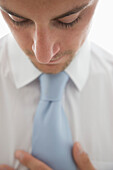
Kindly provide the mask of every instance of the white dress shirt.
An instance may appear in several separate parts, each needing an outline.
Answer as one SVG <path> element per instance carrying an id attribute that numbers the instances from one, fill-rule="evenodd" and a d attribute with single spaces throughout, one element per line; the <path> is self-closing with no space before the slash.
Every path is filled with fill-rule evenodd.
<path id="1" fill-rule="evenodd" d="M 74 59 L 69 66 L 64 70 L 69 74 L 70 78 L 66 87 L 65 92 L 63 99 L 63 105 L 68 119 L 72 134 L 73 142 L 78 141 L 80 142 L 84 149 L 88 154 L 93 164 L 97 170 L 113 170 L 113 56 L 95 44 L 86 40 L 82 47 Z M 38 77 L 41 73 L 38 69 L 35 68 L 28 58 L 23 52 L 18 45 L 11 34 L 4 36 L 0 41 L 0 164 L 6 164 L 15 168 L 19 170 L 26 170 L 27 168 L 19 164 L 19 161 L 14 158 L 14 154 L 17 149 L 21 149 L 26 151 L 30 153 L 32 148 L 31 147 L 32 130 L 33 124 L 33 120 L 39 100 L 40 96 L 40 87 Z"/>

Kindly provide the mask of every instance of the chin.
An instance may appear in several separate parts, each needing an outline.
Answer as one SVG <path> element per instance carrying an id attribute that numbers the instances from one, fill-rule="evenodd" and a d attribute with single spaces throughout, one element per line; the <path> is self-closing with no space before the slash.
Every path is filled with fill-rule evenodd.
<path id="1" fill-rule="evenodd" d="M 52 74 L 56 74 L 65 70 L 66 68 L 71 62 L 73 58 L 72 56 L 68 56 L 67 60 L 62 62 L 63 63 L 53 64 L 44 64 L 38 63 L 36 59 L 34 58 L 29 57 L 29 58 L 35 67 L 43 73 Z"/>
<path id="2" fill-rule="evenodd" d="M 61 64 L 49 65 L 35 64 L 33 63 L 37 69 L 44 73 L 49 74 L 56 74 L 65 70 L 65 69 L 69 64 L 71 62 L 68 62 L 66 63 Z"/>
<path id="3" fill-rule="evenodd" d="M 52 66 L 54 65 L 50 66 L 52 65 L 47 65 L 49 66 L 37 67 L 41 72 L 48 74 L 56 74 L 64 70 L 66 68 L 64 66 L 56 65 Z"/>

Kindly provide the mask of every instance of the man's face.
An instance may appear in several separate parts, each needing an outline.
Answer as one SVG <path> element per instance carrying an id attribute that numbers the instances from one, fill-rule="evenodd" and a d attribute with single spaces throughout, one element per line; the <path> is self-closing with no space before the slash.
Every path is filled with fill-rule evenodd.
<path id="1" fill-rule="evenodd" d="M 4 18 L 11 30 L 11 31 L 22 50 L 27 54 L 31 61 L 37 68 L 43 72 L 48 73 L 56 73 L 60 72 L 66 68 L 70 63 L 78 50 L 81 46 L 86 38 L 88 33 L 92 17 L 98 0 L 0 0 L 1 12 Z"/>

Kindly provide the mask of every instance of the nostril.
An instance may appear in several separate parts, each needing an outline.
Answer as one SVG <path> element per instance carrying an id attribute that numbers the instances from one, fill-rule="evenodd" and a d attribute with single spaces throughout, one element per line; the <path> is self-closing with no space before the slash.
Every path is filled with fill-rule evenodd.
<path id="1" fill-rule="evenodd" d="M 36 60 L 41 64 L 48 64 L 49 63 L 51 59 L 49 60 L 48 60 L 41 58 L 41 59 L 37 57 L 36 56 Z"/>
<path id="2" fill-rule="evenodd" d="M 59 44 L 55 43 L 53 46 L 50 42 L 46 43 L 38 41 L 34 41 L 33 46 L 32 44 L 32 49 L 38 62 L 42 64 L 48 64 L 51 60 L 60 50 L 60 48 Z"/>
<path id="3" fill-rule="evenodd" d="M 52 57 L 52 53 L 50 48 L 50 50 L 46 49 L 42 48 L 44 49 L 38 50 L 36 51 L 36 55 L 35 56 L 38 62 L 42 64 L 48 64 L 50 61 Z"/>
<path id="4" fill-rule="evenodd" d="M 59 44 L 55 44 L 53 48 L 53 56 L 55 56 L 60 50 L 60 45 Z"/>
<path id="5" fill-rule="evenodd" d="M 36 57 L 36 42 L 34 42 L 32 46 L 32 49 Z"/>

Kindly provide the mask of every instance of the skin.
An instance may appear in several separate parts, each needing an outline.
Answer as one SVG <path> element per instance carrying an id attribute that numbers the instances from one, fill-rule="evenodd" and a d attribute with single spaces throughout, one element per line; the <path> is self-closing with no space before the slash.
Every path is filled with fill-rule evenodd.
<path id="1" fill-rule="evenodd" d="M 23 20 L 16 17 L 12 16 L 5 12 L 1 8 L 1 12 L 13 35 L 19 45 L 24 52 L 35 66 L 37 68 L 41 71 L 47 73 L 55 74 L 65 69 L 70 63 L 76 55 L 76 54 L 84 42 L 89 32 L 92 18 L 97 4 L 98 0 L 18 0 L 0 0 L 0 6 L 2 6 L 30 20 L 29 25 L 23 26 L 15 26 L 11 20 L 12 19 L 19 22 Z M 32 170 L 51 170 L 51 168 L 46 165 L 42 162 L 34 158 L 29 154 L 23 151 L 17 151 L 15 156 L 23 165 Z M 82 150 L 80 144 L 75 143 L 73 147 L 73 157 L 76 163 L 80 170 L 95 170 L 89 159 L 87 154 Z M 54 18 L 71 10 L 75 6 L 79 6 L 85 3 L 90 5 L 79 13 L 64 17 L 54 21 Z M 70 23 L 78 17 L 82 18 L 75 24 L 73 24 L 73 27 L 69 27 L 67 28 L 63 26 L 58 24 L 58 20 L 64 23 Z M 0 165 L 0 169 L 15 170 L 7 165 L 6 165 Z M 57 57 L 61 57 L 61 59 L 52 62 L 51 60 L 55 59 Z M 20 159 L 18 153 L 21 153 Z"/>
<path id="2" fill-rule="evenodd" d="M 49 167 L 44 163 L 39 160 L 36 159 L 26 152 L 22 151 L 17 151 L 15 154 L 15 156 L 20 162 L 22 164 L 28 168 L 28 169 L 33 170 L 53 170 Z M 78 165 L 79 170 L 95 170 L 94 166 L 92 165 L 90 160 L 88 156 L 84 151 L 80 144 L 81 143 L 76 142 L 73 147 L 73 154 L 74 162 L 75 160 L 77 167 Z M 14 168 L 10 167 L 7 165 L 0 165 L 0 170 L 14 170 Z"/>
<path id="3" fill-rule="evenodd" d="M 50 73 L 54 74 L 60 72 L 66 68 L 70 63 L 76 55 L 77 52 L 85 40 L 89 32 L 92 17 L 98 0 L 62 0 L 33 0 L 35 1 L 29 0 L 18 0 L 20 1 L 14 0 L 0 0 L 0 5 L 7 7 L 8 9 L 29 19 L 32 21 L 29 25 L 23 27 L 21 26 L 16 26 L 11 22 L 10 17 L 18 22 L 23 20 L 13 16 L 9 16 L 7 13 L 2 10 L 1 11 L 2 14 L 11 31 L 22 50 L 24 51 L 34 65 L 41 71 L 46 73 Z M 84 10 L 79 13 L 71 15 L 67 17 L 61 18 L 60 21 L 68 23 L 74 21 L 79 15 L 81 18 L 78 23 L 72 26 L 74 27 L 65 28 L 58 24 L 58 21 L 51 21 L 56 17 L 70 10 L 75 6 L 79 6 L 85 3 L 89 3 L 90 5 Z M 54 58 L 60 56 L 63 58 L 55 62 L 49 62 Z"/>

